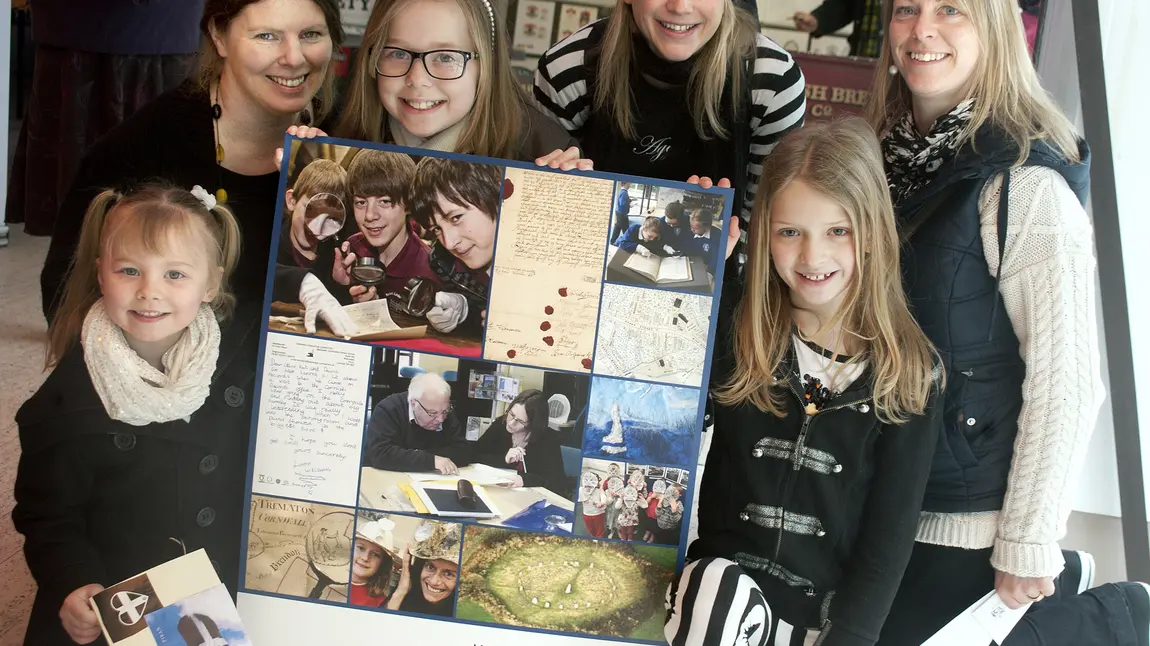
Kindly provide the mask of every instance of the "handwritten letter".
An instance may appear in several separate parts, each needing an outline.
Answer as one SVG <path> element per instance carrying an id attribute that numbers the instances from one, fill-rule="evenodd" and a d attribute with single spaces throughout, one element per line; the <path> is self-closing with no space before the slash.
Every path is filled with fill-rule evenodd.
<path id="1" fill-rule="evenodd" d="M 318 339 L 269 333 L 265 353 L 253 477 L 253 492 L 355 506 L 372 347 Z"/>
<path id="2" fill-rule="evenodd" d="M 506 175 L 515 188 L 511 197 L 504 201 L 501 211 L 488 316 L 485 359 L 576 371 L 590 371 L 607 235 L 611 222 L 613 181 L 510 168 Z"/>

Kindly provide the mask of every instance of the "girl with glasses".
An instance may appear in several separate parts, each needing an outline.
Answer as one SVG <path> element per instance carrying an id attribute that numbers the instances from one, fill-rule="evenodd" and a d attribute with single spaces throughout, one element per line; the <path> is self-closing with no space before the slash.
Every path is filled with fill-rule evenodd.
<path id="1" fill-rule="evenodd" d="M 541 486 L 561 495 L 565 492 L 563 464 L 556 433 L 547 427 L 549 417 L 547 398 L 539 389 L 529 389 L 521 392 L 509 405 L 505 414 L 494 421 L 480 438 L 476 446 L 476 461 L 499 468 L 512 468 L 518 472 L 509 486 L 518 487 L 528 487 Z"/>
<path id="2" fill-rule="evenodd" d="M 347 104 L 335 132 L 335 136 L 428 149 L 551 164 L 566 169 L 591 167 L 590 160 L 582 160 L 576 143 L 559 124 L 535 109 L 514 79 L 509 62 L 507 36 L 490 0 L 386 0 L 376 3 L 366 27 Z"/>

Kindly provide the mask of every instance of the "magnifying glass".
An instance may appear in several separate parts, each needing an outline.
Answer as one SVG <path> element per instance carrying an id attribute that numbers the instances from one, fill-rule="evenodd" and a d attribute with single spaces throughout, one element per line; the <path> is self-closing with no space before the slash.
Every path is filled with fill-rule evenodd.
<path id="1" fill-rule="evenodd" d="M 370 256 L 358 257 L 353 266 L 348 269 L 349 273 L 356 283 L 369 287 L 377 285 L 383 281 L 386 277 L 386 268 L 380 264 L 376 258 Z"/>
<path id="2" fill-rule="evenodd" d="M 304 214 L 304 226 L 307 236 L 318 242 L 337 235 L 343 228 L 347 219 L 347 212 L 343 200 L 335 194 L 329 193 L 317 193 L 309 198 L 305 205 Z"/>
<path id="3" fill-rule="evenodd" d="M 386 298 L 402 312 L 415 317 L 425 317 L 430 310 L 435 306 L 435 298 L 438 290 L 433 282 L 423 277 L 412 277 L 399 293 L 387 293 Z"/>

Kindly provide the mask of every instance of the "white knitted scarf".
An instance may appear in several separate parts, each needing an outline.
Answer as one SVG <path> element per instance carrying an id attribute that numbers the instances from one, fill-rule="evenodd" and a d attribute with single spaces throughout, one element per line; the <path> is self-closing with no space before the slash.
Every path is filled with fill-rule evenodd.
<path id="1" fill-rule="evenodd" d="M 102 298 L 92 306 L 85 318 L 81 333 L 81 343 L 87 368 L 94 387 L 111 418 L 135 426 L 181 419 L 188 422 L 192 414 L 202 406 L 208 396 L 211 380 L 219 356 L 220 329 L 211 307 L 204 303 L 195 318 L 176 343 L 162 356 L 163 372 L 142 359 L 129 345 L 122 330 L 109 319 Z"/>

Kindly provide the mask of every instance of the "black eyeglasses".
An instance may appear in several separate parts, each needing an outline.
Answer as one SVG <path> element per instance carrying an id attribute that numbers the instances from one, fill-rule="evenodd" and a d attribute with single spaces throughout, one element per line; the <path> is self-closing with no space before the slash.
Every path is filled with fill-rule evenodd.
<path id="1" fill-rule="evenodd" d="M 478 54 L 459 50 L 442 49 L 418 52 L 395 47 L 384 47 L 380 49 L 375 68 L 377 75 L 387 77 L 402 77 L 407 75 L 416 59 L 421 59 L 426 72 L 433 78 L 441 80 L 456 80 L 464 74 L 468 61 L 478 58 Z"/>

